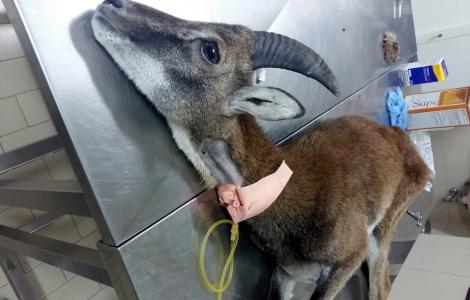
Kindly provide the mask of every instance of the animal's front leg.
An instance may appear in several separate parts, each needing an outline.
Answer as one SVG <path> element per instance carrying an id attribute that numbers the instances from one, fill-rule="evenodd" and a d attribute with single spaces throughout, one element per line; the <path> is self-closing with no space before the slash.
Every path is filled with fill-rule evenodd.
<path id="1" fill-rule="evenodd" d="M 225 141 L 221 140 L 209 139 L 205 139 L 202 143 L 199 150 L 202 158 L 204 162 L 209 169 L 213 177 L 220 183 L 230 183 L 238 186 L 242 186 L 245 181 L 238 169 L 238 167 L 235 162 L 231 159 L 229 150 L 228 146 Z"/>

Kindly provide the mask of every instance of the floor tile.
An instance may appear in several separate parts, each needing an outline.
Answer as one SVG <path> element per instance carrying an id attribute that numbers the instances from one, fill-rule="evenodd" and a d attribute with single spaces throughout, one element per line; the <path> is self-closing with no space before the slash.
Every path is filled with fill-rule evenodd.
<path id="1" fill-rule="evenodd" d="M 47 211 L 41 210 L 36 210 L 32 209 L 32 212 L 35 218 L 41 217 L 42 216 L 48 213 Z"/>
<path id="2" fill-rule="evenodd" d="M 14 97 L 8 97 L 0 100 L 0 137 L 5 135 L 19 130 L 27 127 L 27 124 L 25 120 L 22 112 L 18 103 Z"/>
<path id="3" fill-rule="evenodd" d="M 4 297 L 9 300 L 18 300 L 18 299 L 15 294 L 13 290 L 10 285 L 11 284 L 8 284 L 0 288 L 0 297 Z"/>
<path id="4" fill-rule="evenodd" d="M 6 285 L 7 283 L 8 285 L 8 280 L 5 274 L 1 268 L 0 269 L 0 287 L 2 287 Z"/>
<path id="5" fill-rule="evenodd" d="M 79 276 L 75 274 L 65 270 L 62 270 L 64 274 L 65 278 L 66 276 L 67 281 L 72 279 L 77 276 Z"/>
<path id="6" fill-rule="evenodd" d="M 447 236 L 423 234 L 419 236 L 404 264 L 407 268 L 411 268 L 430 271 L 466 276 L 470 277 L 470 238 L 466 238 Z"/>
<path id="7" fill-rule="evenodd" d="M 0 224 L 6 226 L 16 228 L 31 222 L 34 218 L 32 213 L 30 209 L 27 209 L 15 207 L 11 207 L 0 214 Z"/>
<path id="8" fill-rule="evenodd" d="M 8 206 L 0 205 L 0 213 L 4 211 L 9 208 L 11 207 Z"/>
<path id="9" fill-rule="evenodd" d="M 76 179 L 75 174 L 69 160 L 68 156 L 64 150 L 61 150 L 47 155 L 43 158 L 50 173 L 53 179 L 58 180 L 71 180 Z"/>
<path id="10" fill-rule="evenodd" d="M 17 255 L 18 259 L 22 266 L 23 270 L 24 270 L 27 272 L 31 271 L 34 268 L 42 263 L 42 262 L 36 259 L 22 255 Z"/>
<path id="11" fill-rule="evenodd" d="M 82 238 L 83 237 L 87 236 L 98 229 L 95 221 L 93 218 L 89 217 L 76 216 L 72 216 L 72 218 L 77 227 L 79 232 Z"/>
<path id="12" fill-rule="evenodd" d="M 466 224 L 462 223 L 451 223 L 448 225 L 447 232 L 452 233 L 453 236 L 460 237 L 470 237 L 470 226 Z"/>
<path id="13" fill-rule="evenodd" d="M 35 232 L 40 235 L 70 243 L 75 243 L 80 240 L 80 236 L 72 220 L 70 215 L 64 215 L 49 225 Z"/>
<path id="14" fill-rule="evenodd" d="M 434 235 L 448 235 L 446 236 L 451 235 L 446 231 L 442 231 L 444 230 L 433 228 L 432 226 L 431 231 L 430 233 Z"/>
<path id="15" fill-rule="evenodd" d="M 462 300 L 464 299 L 470 284 L 470 277 L 464 277 L 446 274 L 425 271 L 405 268 L 402 268 L 394 282 L 388 300 L 404 300 L 408 299 L 419 300 Z"/>
<path id="16" fill-rule="evenodd" d="M 2 144 L 4 151 L 10 151 L 28 145 L 55 135 L 58 135 L 52 122 L 53 121 L 46 121 L 46 122 L 30 127 L 21 130 L 8 135 L 6 135 L 0 138 L 0 143 Z"/>
<path id="17" fill-rule="evenodd" d="M 399 274 L 400 271 L 403 266 L 403 264 L 390 264 L 389 267 L 389 273 L 391 276 L 395 276 Z"/>
<path id="18" fill-rule="evenodd" d="M 102 238 L 99 232 L 100 231 L 95 231 L 86 237 L 80 240 L 77 244 L 78 245 L 94 249 L 97 249 L 97 244 Z"/>
<path id="19" fill-rule="evenodd" d="M 0 49 L 0 61 L 7 60 L 24 56 L 24 52 L 12 25 L 10 24 L 0 24 L 0 41 L 2 41 Z"/>
<path id="20" fill-rule="evenodd" d="M 72 279 L 51 293 L 47 295 L 45 299 L 50 300 L 87 300 L 101 290 L 97 282 L 90 280 L 80 276 L 77 276 Z"/>
<path id="21" fill-rule="evenodd" d="M 4 7 L 2 1 L 0 1 L 0 24 L 4 24 L 9 23 L 9 20 L 6 14 L 5 8 Z"/>
<path id="22" fill-rule="evenodd" d="M 35 125 L 51 119 L 50 115 L 46 106 L 43 98 L 39 90 L 36 90 L 29 92 L 18 95 L 16 97 L 23 112 L 26 118 L 26 120 L 29 126 Z"/>
<path id="23" fill-rule="evenodd" d="M 22 57 L 16 59 L 0 62 L 0 98 L 3 98 L 21 93 L 28 91 L 33 90 L 38 88 L 38 86 L 31 69 L 29 64 L 26 58 Z"/>
<path id="24" fill-rule="evenodd" d="M 118 300 L 118 297 L 114 289 L 109 287 L 105 287 L 104 289 L 89 299 L 92 300 Z"/>
<path id="25" fill-rule="evenodd" d="M 5 24 L 10 22 L 7 15 L 6 16 L 6 11 L 4 6 L 3 5 L 2 1 L 0 1 L 0 24 Z"/>
<path id="26" fill-rule="evenodd" d="M 55 267 L 44 263 L 42 263 L 30 272 L 26 273 L 26 278 L 29 283 L 33 289 L 38 292 L 41 296 L 46 295 L 53 291 L 66 282 L 66 280 L 61 270 L 61 269 Z"/>

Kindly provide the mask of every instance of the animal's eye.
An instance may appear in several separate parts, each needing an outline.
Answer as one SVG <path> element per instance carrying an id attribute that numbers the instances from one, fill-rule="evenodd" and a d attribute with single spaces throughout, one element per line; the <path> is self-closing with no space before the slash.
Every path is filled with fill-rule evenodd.
<path id="1" fill-rule="evenodd" d="M 202 53 L 203 55 L 210 63 L 215 64 L 219 63 L 220 60 L 220 56 L 218 46 L 216 42 L 210 41 L 204 41 L 202 47 Z"/>

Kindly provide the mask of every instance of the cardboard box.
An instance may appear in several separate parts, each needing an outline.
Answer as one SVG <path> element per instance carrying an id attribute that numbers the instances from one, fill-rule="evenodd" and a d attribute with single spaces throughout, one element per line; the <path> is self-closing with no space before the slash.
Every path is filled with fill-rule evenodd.
<path id="1" fill-rule="evenodd" d="M 469 101 L 470 95 L 470 87 L 461 88 L 413 95 L 406 96 L 405 100 L 408 106 L 408 129 L 411 130 L 450 127 L 463 126 L 470 125 L 470 105 Z"/>
<path id="2" fill-rule="evenodd" d="M 411 63 L 404 65 L 402 70 L 399 73 L 400 79 L 405 87 L 406 86 L 421 84 L 426 83 L 437 82 L 445 80 L 448 75 L 448 72 L 444 58 L 439 58 L 438 60 L 429 63 L 425 62 L 419 62 Z"/>

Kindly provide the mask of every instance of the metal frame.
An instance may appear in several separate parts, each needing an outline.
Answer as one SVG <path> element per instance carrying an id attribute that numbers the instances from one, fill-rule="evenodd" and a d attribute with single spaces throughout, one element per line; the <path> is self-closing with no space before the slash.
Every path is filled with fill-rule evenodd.
<path id="1" fill-rule="evenodd" d="M 0 244 L 4 247 L 16 253 L 20 253 L 80 275 L 107 285 L 112 285 L 103 265 L 98 251 L 93 249 L 45 237 L 40 236 L 22 231 L 22 230 L 0 225 Z"/>
<path id="2" fill-rule="evenodd" d="M 50 224 L 64 214 L 70 214 L 82 216 L 91 216 L 80 185 L 77 181 L 59 181 L 53 180 L 26 182 L 19 180 L 0 180 L 0 204 L 10 206 L 49 211 L 48 213 L 17 229 L 0 225 L 0 265 L 18 299 L 37 299 L 39 295 L 32 287 L 30 280 L 25 276 L 26 272 L 16 254 L 26 255 L 85 277 L 107 285 L 112 285 L 107 273 L 103 266 L 98 251 L 84 247 L 33 234 L 38 230 Z M 0 155 L 0 174 L 33 160 L 41 156 L 63 148 L 62 142 L 58 136 L 54 136 L 33 144 Z"/>
<path id="3" fill-rule="evenodd" d="M 26 271 L 18 258 L 17 254 L 27 255 L 31 257 L 106 285 L 113 286 L 103 265 L 98 251 L 84 247 L 33 234 L 38 230 L 50 224 L 64 214 L 70 214 L 82 216 L 91 216 L 80 185 L 77 181 L 63 181 L 52 180 L 25 182 L 18 180 L 0 180 L 0 205 L 50 211 L 18 229 L 0 225 L 0 265 L 18 299 L 38 299 L 39 295 L 32 287 L 30 280 L 25 275 Z M 63 148 L 60 137 L 56 135 L 33 144 L 0 155 L 0 174 L 52 152 Z"/>
<path id="4" fill-rule="evenodd" d="M 107 273 L 102 264 L 98 251 L 84 247 L 33 234 L 33 233 L 50 224 L 63 215 L 59 213 L 48 213 L 17 229 L 12 228 L 0 225 L 0 264 L 12 288 L 19 299 L 37 299 L 39 295 L 31 288 L 31 284 L 25 275 L 26 272 L 16 254 L 26 255 L 85 277 L 110 286 L 112 285 Z"/>
<path id="5" fill-rule="evenodd" d="M 36 293 L 32 288 L 25 275 L 20 262 L 14 252 L 6 248 L 0 247 L 0 264 L 12 288 L 16 295 L 20 299 L 36 299 L 39 297 Z"/>
<path id="6" fill-rule="evenodd" d="M 0 180 L 0 204 L 2 205 L 19 207 L 56 212 L 66 214 L 70 214 L 82 216 L 91 216 L 91 215 L 82 192 L 80 185 L 77 181 L 63 181 L 49 180 L 43 181 L 23 182 L 19 180 Z"/>
<path id="7" fill-rule="evenodd" d="M 11 151 L 4 153 L 0 155 L 0 174 L 8 171 L 20 165 L 28 162 L 37 158 L 41 156 L 60 149 L 64 147 L 58 135 L 56 135 L 33 144 L 25 146 L 16 150 Z"/>
<path id="8" fill-rule="evenodd" d="M 14 292 L 19 299 L 36 299 L 39 297 L 31 286 L 25 275 L 26 272 L 16 254 L 12 250 L 0 247 L 0 264 Z M 61 216 L 61 214 L 55 213 L 48 213 L 36 219 L 32 222 L 21 227 L 20 230 L 31 233 L 36 231 L 46 226 Z"/>

